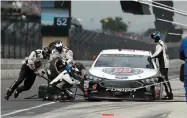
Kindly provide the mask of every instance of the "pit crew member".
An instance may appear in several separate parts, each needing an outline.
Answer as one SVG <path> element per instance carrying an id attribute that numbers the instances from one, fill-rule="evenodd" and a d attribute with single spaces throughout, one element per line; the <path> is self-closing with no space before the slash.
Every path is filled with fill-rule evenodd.
<path id="1" fill-rule="evenodd" d="M 51 55 L 50 60 L 52 60 L 58 57 L 59 57 L 59 59 L 66 63 L 66 70 L 69 71 L 70 71 L 73 64 L 73 52 L 69 49 L 66 47 L 64 47 L 62 42 L 61 41 L 57 41 L 54 45 L 55 47 L 56 48 L 52 50 L 52 54 Z M 70 77 L 70 80 L 67 81 L 71 84 L 72 83 L 74 83 Z M 61 78 L 58 76 L 52 81 L 56 81 L 56 79 Z M 72 95 L 74 93 L 68 92 L 68 93 Z"/>
<path id="2" fill-rule="evenodd" d="M 152 33 L 151 36 L 151 37 L 157 45 L 156 44 L 156 49 L 154 53 L 151 57 L 151 59 L 154 58 L 158 58 L 159 66 L 159 68 L 164 80 L 168 82 L 164 83 L 165 89 L 166 94 L 168 94 L 162 99 L 173 99 L 173 95 L 171 85 L 169 81 L 168 80 L 168 76 L 169 60 L 169 56 L 167 51 L 167 47 L 161 39 L 161 35 L 159 31 L 156 31 Z M 169 92 L 168 90 L 169 87 Z"/>
<path id="3" fill-rule="evenodd" d="M 51 50 L 47 47 L 46 46 L 43 50 L 39 49 L 32 51 L 28 58 L 25 59 L 21 68 L 18 79 L 12 83 L 12 84 L 9 88 L 5 96 L 5 98 L 7 101 L 12 94 L 15 90 L 14 97 L 17 98 L 19 94 L 19 93 L 29 90 L 32 86 L 35 81 L 36 75 L 39 74 L 43 74 L 39 72 L 39 69 L 44 68 L 45 68 L 45 65 L 48 61 L 50 56 Z M 24 85 L 20 86 L 19 85 L 24 81 Z"/>

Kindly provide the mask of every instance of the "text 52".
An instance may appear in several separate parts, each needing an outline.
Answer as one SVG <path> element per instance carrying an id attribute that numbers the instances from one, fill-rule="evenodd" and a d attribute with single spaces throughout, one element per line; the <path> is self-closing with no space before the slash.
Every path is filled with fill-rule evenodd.
<path id="1" fill-rule="evenodd" d="M 67 26 L 68 24 L 68 19 L 66 18 L 57 18 L 56 21 L 56 25 L 59 26 Z"/>

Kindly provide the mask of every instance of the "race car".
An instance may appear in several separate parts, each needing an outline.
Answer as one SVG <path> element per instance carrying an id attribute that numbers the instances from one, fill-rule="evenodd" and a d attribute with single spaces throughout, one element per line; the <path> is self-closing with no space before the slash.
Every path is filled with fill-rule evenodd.
<path id="1" fill-rule="evenodd" d="M 162 97 L 163 89 L 162 84 L 159 83 L 163 80 L 157 66 L 156 61 L 152 59 L 150 61 L 148 57 L 152 55 L 152 53 L 148 51 L 137 50 L 123 49 L 108 49 L 100 52 L 100 53 L 94 62 L 89 70 L 89 73 L 87 77 L 87 80 L 84 81 L 84 89 L 85 99 L 88 100 L 114 99 L 121 100 L 150 100 L 161 99 Z"/>

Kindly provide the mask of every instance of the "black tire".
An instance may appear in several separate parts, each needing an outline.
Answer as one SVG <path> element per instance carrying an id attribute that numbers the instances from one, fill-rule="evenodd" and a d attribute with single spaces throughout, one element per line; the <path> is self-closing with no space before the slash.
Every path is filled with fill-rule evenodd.
<path id="1" fill-rule="evenodd" d="M 179 77 L 181 82 L 184 82 L 184 64 L 182 64 L 180 68 L 180 73 Z"/>
<path id="2" fill-rule="evenodd" d="M 54 58 L 56 59 L 53 59 L 50 63 L 49 69 L 51 73 L 52 74 L 48 75 L 49 79 L 52 80 L 59 75 L 59 73 L 64 69 L 62 68 L 57 67 L 61 64 L 61 62 L 58 58 Z"/>
<path id="3" fill-rule="evenodd" d="M 44 98 L 45 97 L 47 93 L 48 85 L 44 84 L 45 85 L 39 85 L 38 94 L 39 99 L 40 98 Z"/>
<path id="4" fill-rule="evenodd" d="M 38 94 L 39 99 L 40 98 L 43 98 L 47 95 L 49 95 L 58 94 L 62 92 L 58 89 L 51 86 L 47 87 L 49 86 L 46 84 L 41 84 L 43 85 L 39 85 Z"/>

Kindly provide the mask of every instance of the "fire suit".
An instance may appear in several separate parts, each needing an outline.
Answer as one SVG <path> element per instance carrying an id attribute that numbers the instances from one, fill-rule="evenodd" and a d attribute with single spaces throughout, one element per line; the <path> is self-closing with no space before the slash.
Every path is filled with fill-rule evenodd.
<path id="1" fill-rule="evenodd" d="M 52 53 L 50 59 L 51 60 L 55 59 L 53 58 L 60 57 L 64 62 L 65 60 L 68 64 L 72 64 L 73 62 L 73 52 L 69 49 L 65 47 L 63 47 L 63 51 L 62 52 L 58 52 L 56 49 L 52 50 Z"/>
<path id="2" fill-rule="evenodd" d="M 161 74 L 165 80 L 166 81 L 168 82 L 164 83 L 165 89 L 165 91 L 167 95 L 166 97 L 168 97 L 172 99 L 173 99 L 173 97 L 171 85 L 169 81 L 168 80 L 168 74 L 169 62 L 169 58 L 167 50 L 167 47 L 162 40 L 159 40 L 157 43 L 156 47 L 156 51 L 155 52 L 152 56 L 151 58 L 158 58 L 159 66 L 159 67 Z M 168 88 L 169 86 L 169 90 L 168 92 Z"/>
<path id="3" fill-rule="evenodd" d="M 185 96 L 187 102 L 187 50 L 186 52 L 187 46 L 187 37 L 183 39 L 181 43 L 179 51 L 180 55 L 180 59 L 185 61 L 184 70 L 184 82 Z"/>
<path id="4" fill-rule="evenodd" d="M 73 63 L 73 52 L 69 49 L 65 47 L 64 46 L 61 52 L 60 52 L 56 50 L 57 49 L 52 50 L 52 54 L 51 55 L 50 60 L 53 60 L 55 58 L 60 57 L 62 61 L 67 63 L 68 65 L 67 64 L 66 69 L 69 70 L 70 69 L 70 65 L 74 64 Z M 60 73 L 51 83 L 52 85 L 54 81 L 59 81 L 60 78 L 62 78 Z M 70 83 L 72 83 L 72 80 L 66 80 Z"/>
<path id="5" fill-rule="evenodd" d="M 45 63 L 46 64 L 48 59 L 44 59 L 43 56 L 42 52 L 43 50 L 38 49 L 36 50 L 31 52 L 31 53 L 28 58 L 27 57 L 25 61 L 24 61 L 20 71 L 18 79 L 12 83 L 12 84 L 8 90 L 6 94 L 5 99 L 7 99 L 8 100 L 10 96 L 11 96 L 14 91 L 15 91 L 14 97 L 17 98 L 19 94 L 20 93 L 24 91 L 26 91 L 30 89 L 35 81 L 36 75 L 37 74 L 41 74 L 39 70 L 43 67 L 45 67 Z M 19 87 L 18 87 L 23 81 L 24 79 L 24 85 L 23 85 Z M 16 88 L 16 92 L 15 90 Z"/>
<path id="6" fill-rule="evenodd" d="M 57 51 L 56 49 L 52 50 L 52 54 L 51 55 L 50 60 L 52 60 L 57 57 L 59 57 L 63 60 L 62 61 L 67 63 L 66 70 L 69 71 L 70 71 L 70 66 L 72 66 L 73 62 L 73 52 L 69 49 L 65 47 L 63 47 L 62 52 Z M 65 76 L 65 78 L 67 83 L 71 85 L 72 85 L 78 81 L 75 81 L 75 80 L 71 78 L 69 74 L 66 74 L 62 72 L 63 73 L 61 73 L 49 83 L 54 86 L 55 86 L 63 81 L 60 80 L 64 79 Z M 70 98 L 74 95 L 73 94 L 69 89 L 66 89 L 65 92 Z M 64 85 L 64 84 L 59 88 L 63 89 Z"/>

